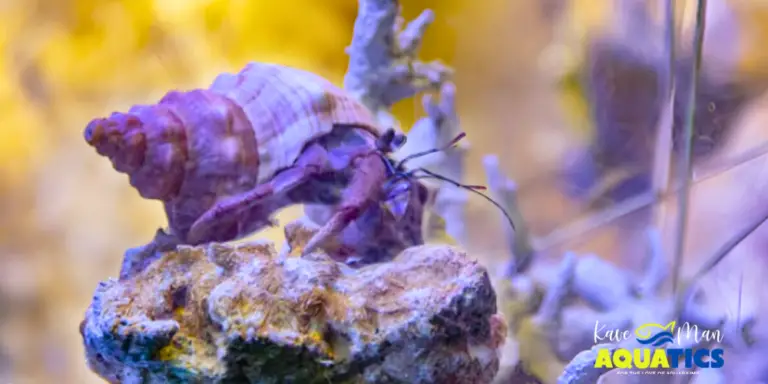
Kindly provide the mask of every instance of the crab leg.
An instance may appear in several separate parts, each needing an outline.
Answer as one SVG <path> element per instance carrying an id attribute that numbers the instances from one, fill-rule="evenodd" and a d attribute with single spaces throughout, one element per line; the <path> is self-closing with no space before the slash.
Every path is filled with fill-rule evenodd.
<path id="1" fill-rule="evenodd" d="M 359 217 L 371 204 L 376 203 L 382 186 L 386 181 L 386 168 L 378 154 L 369 152 L 361 155 L 353 160 L 349 166 L 353 173 L 350 183 L 343 192 L 342 200 L 333 216 L 308 242 L 302 251 L 303 255 L 307 255 L 325 244 L 328 240 L 337 236 L 351 223 Z"/>
<path id="2" fill-rule="evenodd" d="M 181 243 L 177 237 L 171 233 L 169 233 L 162 229 L 158 229 L 152 241 L 146 245 L 129 249 L 125 252 L 120 273 L 120 279 L 127 279 L 144 269 L 149 261 L 158 252 L 164 252 L 172 250 Z"/>
<path id="3" fill-rule="evenodd" d="M 252 189 L 219 201 L 210 208 L 193 223 L 186 237 L 188 243 L 193 244 L 203 243 L 216 227 L 222 223 L 237 220 L 240 214 L 262 203 L 269 198 L 281 195 L 303 184 L 316 175 L 329 169 L 330 167 L 325 149 L 319 145 L 313 145 L 305 150 L 293 167 L 286 169 L 275 175 L 271 181 L 258 185 Z"/>

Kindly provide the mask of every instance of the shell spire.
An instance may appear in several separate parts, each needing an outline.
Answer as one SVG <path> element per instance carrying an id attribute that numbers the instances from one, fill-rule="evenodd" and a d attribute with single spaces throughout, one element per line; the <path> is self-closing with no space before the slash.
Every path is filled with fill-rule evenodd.
<path id="1" fill-rule="evenodd" d="M 158 105 L 151 106 L 134 106 L 129 113 L 113 113 L 110 117 L 93 119 L 85 128 L 84 135 L 86 142 L 95 148 L 99 154 L 109 158 L 116 170 L 129 175 L 131 184 L 138 190 L 142 197 L 152 199 L 163 199 L 177 192 L 184 176 L 184 171 L 187 155 L 184 127 L 169 108 Z"/>

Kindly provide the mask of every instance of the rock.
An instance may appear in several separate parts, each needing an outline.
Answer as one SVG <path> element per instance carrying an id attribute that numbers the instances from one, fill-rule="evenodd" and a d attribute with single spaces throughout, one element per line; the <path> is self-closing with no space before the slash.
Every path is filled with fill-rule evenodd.
<path id="1" fill-rule="evenodd" d="M 301 245 L 295 242 L 307 238 L 304 227 L 295 226 L 287 230 L 292 252 L 281 257 L 271 243 L 257 243 L 234 245 L 212 244 L 205 247 L 182 247 L 162 255 L 132 279 L 103 281 L 98 287 L 81 327 L 89 368 L 111 383 L 209 382 L 312 383 L 490 383 L 499 369 L 499 354 L 508 330 L 496 307 L 496 296 L 485 268 L 455 247 L 434 245 L 408 248 L 389 263 L 369 265 L 356 269 L 334 261 L 320 251 L 302 259 L 294 255 Z"/>

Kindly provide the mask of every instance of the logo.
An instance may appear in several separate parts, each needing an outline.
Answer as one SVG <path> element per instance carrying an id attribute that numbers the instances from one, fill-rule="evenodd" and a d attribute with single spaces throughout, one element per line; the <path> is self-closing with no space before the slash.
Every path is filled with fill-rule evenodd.
<path id="1" fill-rule="evenodd" d="M 673 321 L 665 325 L 654 323 L 645 323 L 634 330 L 635 339 L 643 347 L 632 349 L 619 348 L 613 351 L 609 349 L 599 349 L 594 368 L 616 369 L 625 374 L 664 374 L 695 373 L 695 371 L 676 371 L 673 369 L 712 368 L 722 368 L 724 364 L 723 349 L 719 348 L 690 348 L 704 341 L 718 344 L 722 342 L 722 336 L 719 330 L 712 331 L 706 330 L 700 332 L 697 326 L 686 322 L 680 327 L 676 327 L 677 323 Z M 608 342 L 618 343 L 631 338 L 630 330 L 606 330 L 606 326 L 596 322 L 594 337 L 595 343 Z"/>

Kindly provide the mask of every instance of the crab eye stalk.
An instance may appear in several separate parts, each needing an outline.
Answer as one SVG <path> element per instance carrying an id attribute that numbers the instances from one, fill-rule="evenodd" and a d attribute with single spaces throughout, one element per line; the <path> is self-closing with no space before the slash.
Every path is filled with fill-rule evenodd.
<path id="1" fill-rule="evenodd" d="M 395 138 L 395 132 L 393 128 L 389 128 L 380 136 L 376 142 L 376 146 L 379 151 L 387 153 L 392 151 L 392 143 Z"/>
<path id="2" fill-rule="evenodd" d="M 393 149 L 398 149 L 402 147 L 407 141 L 407 136 L 403 134 L 398 134 L 393 137 L 391 147 L 392 145 Z"/>

